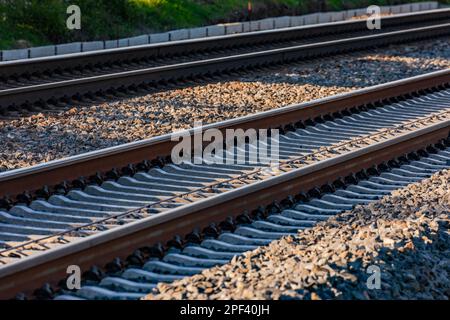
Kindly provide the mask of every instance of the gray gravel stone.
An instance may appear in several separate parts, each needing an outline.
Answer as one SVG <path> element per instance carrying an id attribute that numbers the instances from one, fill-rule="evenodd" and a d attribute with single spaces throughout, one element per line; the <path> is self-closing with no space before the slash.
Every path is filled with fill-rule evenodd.
<path id="1" fill-rule="evenodd" d="M 146 299 L 361 299 L 449 299 L 450 295 L 450 170 L 443 170 L 423 182 L 410 185 L 366 206 L 358 206 L 318 224 L 313 228 L 300 231 L 296 237 L 287 237 L 233 259 L 228 264 L 203 271 L 201 274 L 181 279 L 169 284 L 160 283 Z M 380 288 L 368 288 L 367 282 L 370 275 L 367 271 L 371 265 L 380 269 Z"/>

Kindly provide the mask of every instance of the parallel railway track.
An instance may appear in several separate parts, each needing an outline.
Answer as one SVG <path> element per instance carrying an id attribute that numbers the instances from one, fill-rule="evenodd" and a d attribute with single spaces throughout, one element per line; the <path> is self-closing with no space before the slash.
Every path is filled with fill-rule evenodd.
<path id="1" fill-rule="evenodd" d="M 153 277 L 151 282 L 174 279 L 170 275 L 186 275 L 211 265 L 224 262 L 232 256 L 231 245 L 244 250 L 312 223 L 311 217 L 334 213 L 355 203 L 357 199 L 369 201 L 395 187 L 414 180 L 411 173 L 423 169 L 423 176 L 447 165 L 448 148 L 450 95 L 450 69 L 377 86 L 317 101 L 284 108 L 208 126 L 204 128 L 282 128 L 280 154 L 282 162 L 279 172 L 267 172 L 253 166 L 227 165 L 173 165 L 164 160 L 174 144 L 169 135 L 0 174 L 0 192 L 2 196 L 17 195 L 15 202 L 4 198 L 0 224 L 1 260 L 5 265 L 0 268 L 0 297 L 8 299 L 20 291 L 31 294 L 34 288 L 48 281 L 54 286 L 63 278 L 67 265 L 76 264 L 89 271 L 84 278 L 94 280 L 95 286 L 82 289 L 78 296 L 88 298 L 135 298 L 152 287 L 141 281 Z M 388 184 L 386 188 L 376 187 L 358 196 L 343 190 L 333 195 L 334 191 L 391 168 L 439 150 L 440 154 L 432 156 L 430 166 L 416 162 L 373 179 L 366 186 L 369 190 L 372 182 Z M 266 221 L 252 222 L 255 215 L 241 214 L 246 210 L 261 218 L 299 200 L 303 216 L 274 215 Z M 151 257 L 163 260 L 147 261 L 139 279 L 135 270 L 133 279 L 122 274 L 123 267 L 142 264 Z M 94 265 L 103 265 L 119 256 L 125 264 L 116 260 L 108 264 L 107 272 L 117 278 L 101 278 L 99 269 L 89 269 Z M 50 289 L 46 287 L 35 292 L 40 299 L 54 297 Z M 188 249 L 186 243 L 198 243 L 201 247 Z M 183 249 L 182 254 L 173 252 L 173 248 Z M 391 182 L 397 175 L 399 184 Z M 313 201 L 322 195 L 327 199 Z M 156 243 L 168 243 L 164 248 Z M 247 224 L 236 228 L 236 223 Z M 328 204 L 334 198 L 336 205 Z M 336 198 L 345 195 L 347 200 Z M 266 208 L 255 211 L 260 205 Z"/>
<path id="2" fill-rule="evenodd" d="M 257 32 L 204 39 L 181 41 L 173 43 L 151 45 L 61 56 L 0 63 L 0 114 L 38 110 L 65 105 L 72 102 L 99 100 L 122 94 L 144 92 L 161 85 L 193 80 L 200 77 L 212 77 L 227 73 L 238 72 L 260 67 L 345 52 L 446 35 L 450 34 L 450 8 L 427 12 L 407 14 L 390 17 L 382 17 L 382 30 L 367 30 L 365 21 L 350 21 L 313 26 Z"/>

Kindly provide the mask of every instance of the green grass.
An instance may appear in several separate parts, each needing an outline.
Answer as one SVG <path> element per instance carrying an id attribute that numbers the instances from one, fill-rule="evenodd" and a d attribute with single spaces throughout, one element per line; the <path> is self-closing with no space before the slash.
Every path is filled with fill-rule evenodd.
<path id="1" fill-rule="evenodd" d="M 192 27 L 224 22 L 243 20 L 247 18 L 247 0 L 0 0 L 0 49 L 3 49 L 78 41 L 106 40 L 174 29 Z M 394 4 L 417 1 L 415 0 L 268 0 L 252 0 L 253 6 L 252 18 L 256 19 L 272 16 L 301 14 L 323 10 L 339 10 L 366 6 L 370 4 Z M 72 4 L 78 4 L 81 9 L 81 30 L 68 30 L 65 25 L 67 17 L 66 8 Z M 443 0 L 449 4 L 450 0 Z"/>

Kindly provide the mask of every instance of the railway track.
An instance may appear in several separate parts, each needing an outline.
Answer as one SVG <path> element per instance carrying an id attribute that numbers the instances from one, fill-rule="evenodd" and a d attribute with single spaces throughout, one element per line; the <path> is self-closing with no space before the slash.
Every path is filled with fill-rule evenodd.
<path id="1" fill-rule="evenodd" d="M 63 288 L 57 295 L 45 287 L 36 292 L 44 298 L 52 298 L 59 300 L 75 300 L 86 299 L 117 300 L 140 299 L 152 290 L 160 282 L 169 282 L 200 273 L 205 269 L 228 263 L 234 257 L 263 245 L 267 245 L 272 241 L 288 235 L 295 236 L 299 230 L 309 228 L 333 215 L 352 209 L 356 205 L 363 205 L 379 199 L 395 190 L 426 178 L 440 170 L 450 168 L 450 139 L 445 145 L 428 146 L 426 150 L 422 149 L 417 153 L 413 153 L 391 160 L 386 164 L 372 167 L 369 171 L 361 172 L 359 178 L 347 184 L 339 180 L 325 192 L 316 189 L 316 195 L 302 194 L 296 199 L 288 199 L 279 206 L 273 206 L 269 213 L 260 208 L 253 216 L 243 215 L 237 223 L 230 223 L 219 231 L 213 232 L 213 227 L 208 228 L 209 232 L 197 238 L 191 237 L 191 241 L 181 245 L 173 244 L 166 249 L 166 253 L 160 255 L 135 252 L 126 263 L 117 259 L 108 264 L 105 272 L 93 267 L 85 274 L 84 285 L 74 292 Z"/>
<path id="2" fill-rule="evenodd" d="M 242 250 L 258 243 L 250 239 L 270 239 L 305 224 L 292 216 L 291 225 L 282 217 L 252 223 L 252 214 L 241 214 L 246 208 L 249 212 L 261 206 L 269 206 L 255 213 L 260 217 L 287 204 L 301 200 L 306 226 L 310 207 L 330 214 L 354 204 L 358 196 L 332 204 L 334 189 L 340 188 L 403 163 L 447 147 L 450 121 L 450 69 L 377 86 L 313 102 L 284 108 L 208 126 L 204 128 L 281 128 L 280 151 L 281 165 L 279 171 L 267 171 L 260 165 L 174 165 L 157 156 L 167 156 L 174 144 L 169 135 L 0 174 L 0 195 L 17 195 L 15 202 L 4 197 L 0 214 L 0 262 L 0 296 L 7 299 L 22 291 L 28 294 L 46 281 L 54 285 L 64 277 L 67 265 L 77 264 L 86 271 L 85 280 L 94 280 L 95 286 L 82 289 L 79 297 L 136 298 L 152 286 L 122 277 L 123 267 L 140 263 L 152 257 L 163 258 L 150 263 L 142 271 L 153 273 L 153 281 L 175 279 L 165 274 L 197 271 L 214 263 L 222 263 L 232 256 L 225 248 L 234 245 Z M 120 273 L 119 278 L 103 280 L 99 268 L 88 269 L 93 265 L 102 265 L 116 257 L 122 258 L 126 263 L 116 259 L 105 268 L 109 275 Z M 201 243 L 205 237 L 213 237 L 208 243 L 220 243 L 225 247 L 185 249 L 186 243 Z M 396 175 L 407 175 L 398 182 L 412 181 L 410 173 L 404 173 L 404 167 L 370 180 L 391 179 Z M 47 285 L 34 293 L 41 299 L 55 296 Z M 203 262 L 202 249 L 217 250 Z M 327 199 L 305 204 L 306 200 L 326 194 Z M 249 238 L 250 242 L 242 247 L 236 242 L 240 237 Z M 182 253 L 165 254 L 167 248 L 184 249 Z M 433 168 L 438 169 L 448 164 L 442 159 Z M 441 150 L 437 161 L 449 152 Z M 250 225 L 236 228 L 236 222 Z M 231 235 L 221 231 L 240 231 Z M 398 162 L 385 162 L 398 157 Z M 174 235 L 187 235 L 184 240 Z M 167 243 L 166 247 L 153 244 Z M 334 195 L 346 194 L 345 190 Z M 297 197 L 286 200 L 288 195 Z M 275 199 L 281 205 L 273 205 Z"/>
<path id="3" fill-rule="evenodd" d="M 442 9 L 426 12 L 414 13 L 382 18 L 382 30 L 368 30 L 365 21 L 358 20 L 312 26 L 258 32 L 203 39 L 109 50 L 102 51 L 0 63 L 0 115 L 57 108 L 71 103 L 90 102 L 128 94 L 147 92 L 159 86 L 168 86 L 198 79 L 216 77 L 224 74 L 244 71 L 264 66 L 289 62 L 345 52 L 446 35 L 450 34 L 450 9 Z"/>

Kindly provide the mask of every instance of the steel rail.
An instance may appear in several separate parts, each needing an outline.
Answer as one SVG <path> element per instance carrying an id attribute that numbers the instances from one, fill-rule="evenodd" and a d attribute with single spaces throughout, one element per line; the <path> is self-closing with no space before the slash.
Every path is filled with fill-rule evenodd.
<path id="1" fill-rule="evenodd" d="M 308 191 L 312 188 L 331 182 L 338 178 L 366 169 L 383 162 L 426 147 L 448 137 L 450 132 L 450 119 L 414 131 L 401 134 L 391 139 L 380 142 L 293 170 L 213 197 L 202 200 L 124 225 L 123 227 L 103 232 L 27 258 L 0 268 L 0 299 L 10 298 L 19 291 L 27 293 L 45 282 L 55 284 L 64 277 L 67 266 L 75 264 L 85 269 L 93 265 L 102 265 L 116 257 L 124 258 L 135 249 L 146 245 L 167 241 L 176 234 L 186 234 L 197 228 L 202 228 L 213 222 L 218 223 L 230 216 L 237 216 L 245 210 L 251 210 L 261 205 L 268 205 L 275 200 L 280 201 L 290 195 Z"/>
<path id="2" fill-rule="evenodd" d="M 11 197 L 22 193 L 26 191 L 33 192 L 45 186 L 51 187 L 65 181 L 71 181 L 80 177 L 88 177 L 100 173 L 104 173 L 114 168 L 118 169 L 131 164 L 136 164 L 146 160 L 151 160 L 161 156 L 170 155 L 172 148 L 177 142 L 171 140 L 171 133 L 161 136 L 86 153 L 25 168 L 17 169 L 0 173 L 0 197 Z M 450 80 L 450 69 L 440 71 L 379 85 L 313 101 L 289 106 L 256 114 L 211 124 L 203 126 L 203 131 L 214 127 L 221 130 L 241 128 L 245 130 L 249 128 L 259 129 L 280 127 L 299 121 L 303 121 L 345 110 L 350 108 L 377 102 L 387 99 L 449 84 Z M 194 130 L 188 130 L 190 135 L 194 135 Z"/>
<path id="3" fill-rule="evenodd" d="M 95 51 L 29 59 L 10 61 L 0 63 L 0 77 L 8 77 L 14 75 L 40 73 L 64 69 L 82 68 L 88 65 L 93 65 L 126 61 L 132 61 L 138 59 L 183 55 L 205 51 L 219 50 L 233 47 L 253 45 L 314 37 L 326 34 L 336 34 L 358 30 L 367 30 L 366 20 L 350 20 L 346 21 L 303 26 L 245 33 L 170 42 Z M 381 25 L 386 28 L 406 24 L 429 21 L 437 21 L 448 18 L 450 14 L 450 9 L 437 9 L 422 12 L 408 13 L 381 17 Z"/>

